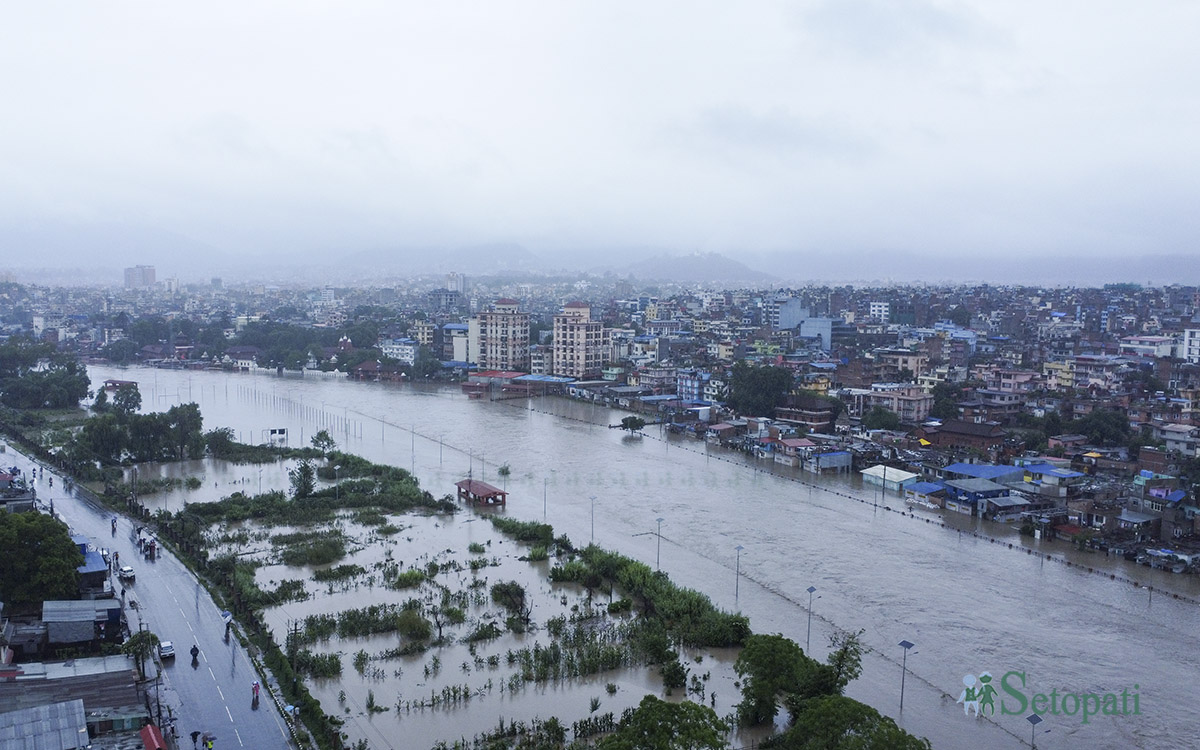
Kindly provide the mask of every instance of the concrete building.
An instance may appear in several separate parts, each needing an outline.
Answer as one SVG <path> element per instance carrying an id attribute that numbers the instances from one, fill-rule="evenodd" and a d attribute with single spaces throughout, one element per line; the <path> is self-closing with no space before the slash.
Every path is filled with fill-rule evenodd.
<path id="1" fill-rule="evenodd" d="M 1178 356 L 1191 364 L 1200 364 L 1200 329 L 1188 329 L 1184 331 L 1184 336 L 1180 351 Z"/>
<path id="2" fill-rule="evenodd" d="M 380 343 L 380 349 L 383 356 L 400 361 L 400 362 L 409 366 L 414 365 L 419 345 L 414 339 L 402 339 L 386 340 Z"/>
<path id="3" fill-rule="evenodd" d="M 154 266 L 142 265 L 138 265 L 124 269 L 124 286 L 128 289 L 143 289 L 151 287 L 156 283 L 156 271 Z"/>
<path id="4" fill-rule="evenodd" d="M 498 299 L 489 311 L 481 312 L 471 319 L 469 324 L 470 350 L 478 359 L 468 361 L 476 362 L 483 369 L 528 372 L 530 363 L 529 340 L 530 314 L 518 311 L 519 302 L 512 299 Z"/>
<path id="5" fill-rule="evenodd" d="M 562 312 L 553 318 L 553 375 L 586 379 L 599 378 L 603 363 L 604 336 L 601 322 L 591 320 L 589 304 L 581 302 L 573 302 L 565 305 Z"/>

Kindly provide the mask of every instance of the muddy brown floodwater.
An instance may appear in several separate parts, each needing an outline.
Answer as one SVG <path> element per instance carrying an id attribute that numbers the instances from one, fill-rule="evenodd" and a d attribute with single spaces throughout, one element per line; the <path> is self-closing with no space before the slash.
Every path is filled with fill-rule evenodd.
<path id="1" fill-rule="evenodd" d="M 872 502 L 899 507 L 903 501 L 862 486 L 857 477 L 825 477 L 805 486 L 794 469 L 758 462 L 648 427 L 645 438 L 631 440 L 608 428 L 625 414 L 561 399 L 497 402 L 467 399 L 451 387 L 362 383 L 325 378 L 91 367 L 92 382 L 112 377 L 139 381 L 147 410 L 195 400 L 209 428 L 228 425 L 244 440 L 261 441 L 270 429 L 287 429 L 290 445 L 303 445 L 320 429 L 328 429 L 343 449 L 376 461 L 413 469 L 424 487 L 439 497 L 469 473 L 510 491 L 509 516 L 523 520 L 546 520 L 578 544 L 596 543 L 652 565 L 656 559 L 676 583 L 706 592 L 718 606 L 747 614 L 756 633 L 780 632 L 803 645 L 808 632 L 808 587 L 813 585 L 812 655 L 823 659 L 833 630 L 865 628 L 863 674 L 847 691 L 942 748 L 1028 746 L 1031 707 L 1002 692 L 994 718 L 966 717 L 957 701 L 965 674 L 1023 672 L 1024 695 L 1138 693 L 1139 714 L 1089 718 L 1046 712 L 1037 734 L 1038 748 L 1176 748 L 1193 744 L 1200 707 L 1182 697 L 1200 671 L 1200 653 L 1194 648 L 1200 580 L 1073 550 L 1059 543 L 1027 540 L 1001 525 L 919 511 L 910 516 L 877 508 Z M 588 713 L 590 698 L 600 695 L 600 713 L 635 703 L 643 690 L 658 691 L 657 673 L 629 669 L 612 698 L 602 687 L 614 677 L 600 674 L 593 684 L 524 688 L 512 694 L 493 691 L 454 711 L 385 712 L 355 721 L 372 746 L 409 746 L 407 730 L 454 739 L 506 719 L 556 715 L 568 722 Z M 477 521 L 466 511 L 434 530 L 459 542 L 432 542 L 418 554 L 398 538 L 392 556 L 407 561 L 448 549 L 462 561 Z M 400 593 L 376 589 L 340 592 L 270 613 L 283 626 L 311 606 L 357 606 Z M 348 663 L 340 687 L 318 686 L 326 710 L 338 713 L 337 690 L 346 689 L 348 705 L 374 686 Z M 501 567 L 481 570 L 491 581 L 507 575 L 546 589 L 534 565 L 501 556 Z M 461 658 L 443 658 L 438 680 L 486 680 L 487 669 L 462 672 Z M 382 638 L 328 646 L 347 652 L 384 650 L 396 641 Z M 903 715 L 900 709 L 902 639 L 917 645 L 908 653 Z M 424 676 L 424 658 L 379 664 Z M 398 688 L 380 679 L 375 701 L 385 705 Z M 717 685 L 718 709 L 733 702 L 731 685 Z M 282 570 L 264 570 L 266 578 L 298 577 Z M 208 478 L 197 494 L 218 491 Z M 512 468 L 504 480 L 496 472 L 502 463 Z M 661 551 L 655 532 L 662 517 Z M 241 473 L 257 482 L 256 468 Z"/>

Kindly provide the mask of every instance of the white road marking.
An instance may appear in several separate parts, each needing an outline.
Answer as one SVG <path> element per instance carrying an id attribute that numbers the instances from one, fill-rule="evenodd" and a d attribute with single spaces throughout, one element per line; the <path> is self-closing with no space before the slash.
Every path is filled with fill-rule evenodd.
<path id="1" fill-rule="evenodd" d="M 231 713 L 227 705 L 226 707 L 227 715 L 229 716 L 231 723 L 234 723 L 234 721 Z"/>
<path id="2" fill-rule="evenodd" d="M 222 701 L 226 700 L 225 699 L 222 691 L 219 685 L 217 685 L 217 689 L 221 697 Z"/>
<path id="3" fill-rule="evenodd" d="M 209 673 L 210 671 L 210 677 L 211 675 L 215 682 L 216 681 L 215 674 L 212 670 L 210 666 L 208 669 Z"/>
<path id="4" fill-rule="evenodd" d="M 244 744 L 237 729 L 235 728 L 234 730 L 237 737 L 239 741 L 239 745 L 244 746 Z"/>

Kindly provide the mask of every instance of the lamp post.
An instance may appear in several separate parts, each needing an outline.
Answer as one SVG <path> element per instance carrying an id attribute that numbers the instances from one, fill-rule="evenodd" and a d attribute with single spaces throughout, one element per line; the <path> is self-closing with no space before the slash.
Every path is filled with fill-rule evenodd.
<path id="1" fill-rule="evenodd" d="M 899 644 L 904 650 L 904 655 L 902 663 L 902 682 L 900 698 L 900 711 L 903 712 L 904 691 L 906 672 L 906 661 L 908 652 L 915 644 L 907 640 L 902 640 Z"/>
<path id="2" fill-rule="evenodd" d="M 547 517 L 547 492 L 548 478 L 544 476 L 543 485 L 543 520 L 545 521 Z"/>
<path id="3" fill-rule="evenodd" d="M 339 477 L 340 465 L 334 465 L 335 479 L 335 502 L 340 503 L 340 490 Z"/>
<path id="4" fill-rule="evenodd" d="M 661 525 L 664 520 L 661 516 L 656 519 L 658 526 L 656 552 L 656 570 L 658 570 L 660 566 L 661 552 Z"/>
<path id="5" fill-rule="evenodd" d="M 811 630 L 812 609 L 813 595 L 817 589 L 813 586 L 808 586 L 807 591 L 809 594 L 808 619 L 808 626 L 806 638 L 806 644 L 805 653 L 808 654 L 810 650 Z"/>
<path id="6" fill-rule="evenodd" d="M 737 554 L 735 568 L 735 607 L 737 604 L 739 596 L 740 572 L 740 553 L 744 550 L 744 546 L 739 544 L 734 548 Z"/>
<path id="7" fill-rule="evenodd" d="M 1035 734 L 1037 725 L 1043 721 L 1042 717 L 1037 713 L 1033 713 L 1026 717 L 1031 726 L 1031 746 L 1032 750 L 1036 750 Z"/>
<path id="8" fill-rule="evenodd" d="M 596 496 L 590 496 L 591 506 L 591 542 L 594 543 L 594 512 Z"/>

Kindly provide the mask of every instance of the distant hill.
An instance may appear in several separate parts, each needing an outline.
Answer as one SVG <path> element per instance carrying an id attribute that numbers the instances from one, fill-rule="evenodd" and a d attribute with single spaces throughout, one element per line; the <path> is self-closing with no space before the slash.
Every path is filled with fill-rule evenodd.
<path id="1" fill-rule="evenodd" d="M 668 281 L 687 283 L 724 282 L 763 283 L 775 281 L 777 277 L 751 268 L 743 263 L 716 253 L 699 253 L 685 256 L 658 256 L 630 264 L 618 272 L 622 275 L 631 274 L 637 279 Z"/>

